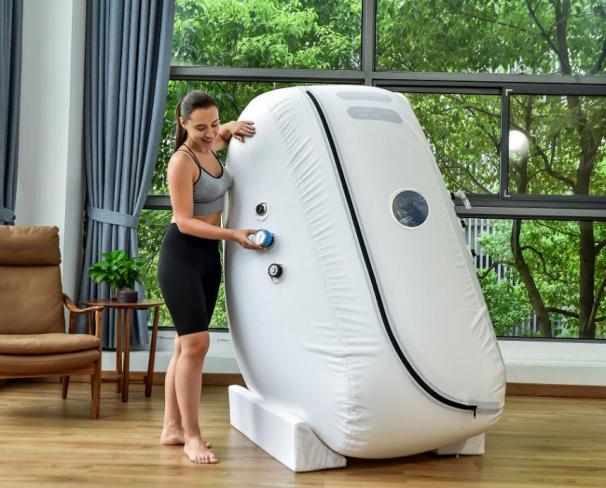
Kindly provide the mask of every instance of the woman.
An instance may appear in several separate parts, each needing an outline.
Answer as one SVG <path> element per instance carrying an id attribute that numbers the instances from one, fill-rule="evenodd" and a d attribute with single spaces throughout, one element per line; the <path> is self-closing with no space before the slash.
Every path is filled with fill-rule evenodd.
<path id="1" fill-rule="evenodd" d="M 176 329 L 175 350 L 166 373 L 165 386 L 165 411 L 161 442 L 165 445 L 184 445 L 184 452 L 193 463 L 216 463 L 217 459 L 209 449 L 210 445 L 201 436 L 198 413 L 201 391 L 201 373 L 205 357 L 209 347 L 209 325 L 216 301 L 221 278 L 221 265 L 218 245 L 220 240 L 231 240 L 248 249 L 263 250 L 248 239 L 255 229 L 236 230 L 221 228 L 221 217 L 224 195 L 231 185 L 231 177 L 214 152 L 225 147 L 232 136 L 244 143 L 244 138 L 253 136 L 255 132 L 253 121 L 239 121 L 220 125 L 217 106 L 211 96 L 201 91 L 192 91 L 186 95 L 176 109 L 176 134 L 175 149 L 168 165 L 168 184 L 173 213 L 172 219 L 161 246 L 158 270 L 160 288 Z"/>

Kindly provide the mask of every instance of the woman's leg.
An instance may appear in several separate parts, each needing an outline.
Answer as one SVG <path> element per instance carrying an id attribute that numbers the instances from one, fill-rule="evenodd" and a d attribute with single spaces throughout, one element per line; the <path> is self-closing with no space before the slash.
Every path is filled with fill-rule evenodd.
<path id="1" fill-rule="evenodd" d="M 171 358 L 165 377 L 165 400 L 164 423 L 161 435 L 161 443 L 165 445 L 179 445 L 184 443 L 184 439 L 180 413 L 175 390 L 175 368 L 180 352 L 179 337 L 175 336 L 174 352 Z"/>
<path id="2" fill-rule="evenodd" d="M 204 360 L 209 347 L 210 340 L 208 331 L 179 336 L 180 352 L 175 365 L 175 384 L 176 398 L 181 416 L 181 420 L 184 432 L 184 451 L 190 460 L 197 463 L 216 463 L 217 460 L 213 453 L 209 450 L 201 436 L 198 416 L 201 391 L 201 376 Z"/>
<path id="3" fill-rule="evenodd" d="M 180 352 L 179 336 L 175 336 L 175 340 L 174 353 L 169 363 L 165 378 L 165 400 L 164 423 L 161 435 L 161 443 L 165 445 L 184 445 L 184 431 L 182 425 L 182 421 L 177 400 L 175 388 L 175 373 L 176 365 Z M 210 448 L 211 444 L 204 439 L 206 446 Z"/>

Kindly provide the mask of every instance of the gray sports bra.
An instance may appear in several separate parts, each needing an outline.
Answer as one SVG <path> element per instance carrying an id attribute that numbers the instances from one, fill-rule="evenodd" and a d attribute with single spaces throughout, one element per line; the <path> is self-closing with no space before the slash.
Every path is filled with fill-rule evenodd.
<path id="1" fill-rule="evenodd" d="M 220 176 L 216 177 L 211 174 L 203 168 L 193 151 L 187 145 L 183 144 L 184 149 L 177 150 L 188 153 L 199 169 L 199 175 L 193 186 L 193 216 L 199 216 L 223 210 L 224 198 L 225 193 L 232 185 L 232 177 L 228 171 L 221 163 L 215 153 L 211 151 L 219 163 L 222 169 Z"/>

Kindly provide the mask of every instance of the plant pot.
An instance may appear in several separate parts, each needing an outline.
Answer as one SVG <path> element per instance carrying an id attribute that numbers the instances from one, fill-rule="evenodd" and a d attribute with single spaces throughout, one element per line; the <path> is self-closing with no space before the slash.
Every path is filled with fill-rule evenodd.
<path id="1" fill-rule="evenodd" d="M 131 290 L 119 290 L 116 297 L 118 303 L 134 303 L 138 301 L 138 295 L 137 291 Z"/>

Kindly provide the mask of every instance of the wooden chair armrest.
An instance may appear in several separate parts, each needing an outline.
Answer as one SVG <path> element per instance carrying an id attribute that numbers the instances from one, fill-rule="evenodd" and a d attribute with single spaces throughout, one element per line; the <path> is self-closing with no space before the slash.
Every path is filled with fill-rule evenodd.
<path id="1" fill-rule="evenodd" d="M 66 307 L 70 313 L 80 314 L 103 310 L 103 307 L 98 305 L 94 306 L 90 306 L 85 308 L 81 308 L 77 307 L 73 301 L 65 294 L 63 294 L 63 302 Z"/>
<path id="2" fill-rule="evenodd" d="M 74 333 L 77 316 L 84 314 L 89 314 L 89 333 L 98 337 L 101 338 L 102 322 L 102 312 L 104 307 L 99 305 L 82 308 L 77 307 L 71 299 L 65 294 L 63 294 L 63 303 L 70 313 L 69 328 L 69 333 Z M 93 312 L 95 317 L 94 324 L 94 335 L 91 329 L 92 325 L 92 318 Z"/>

